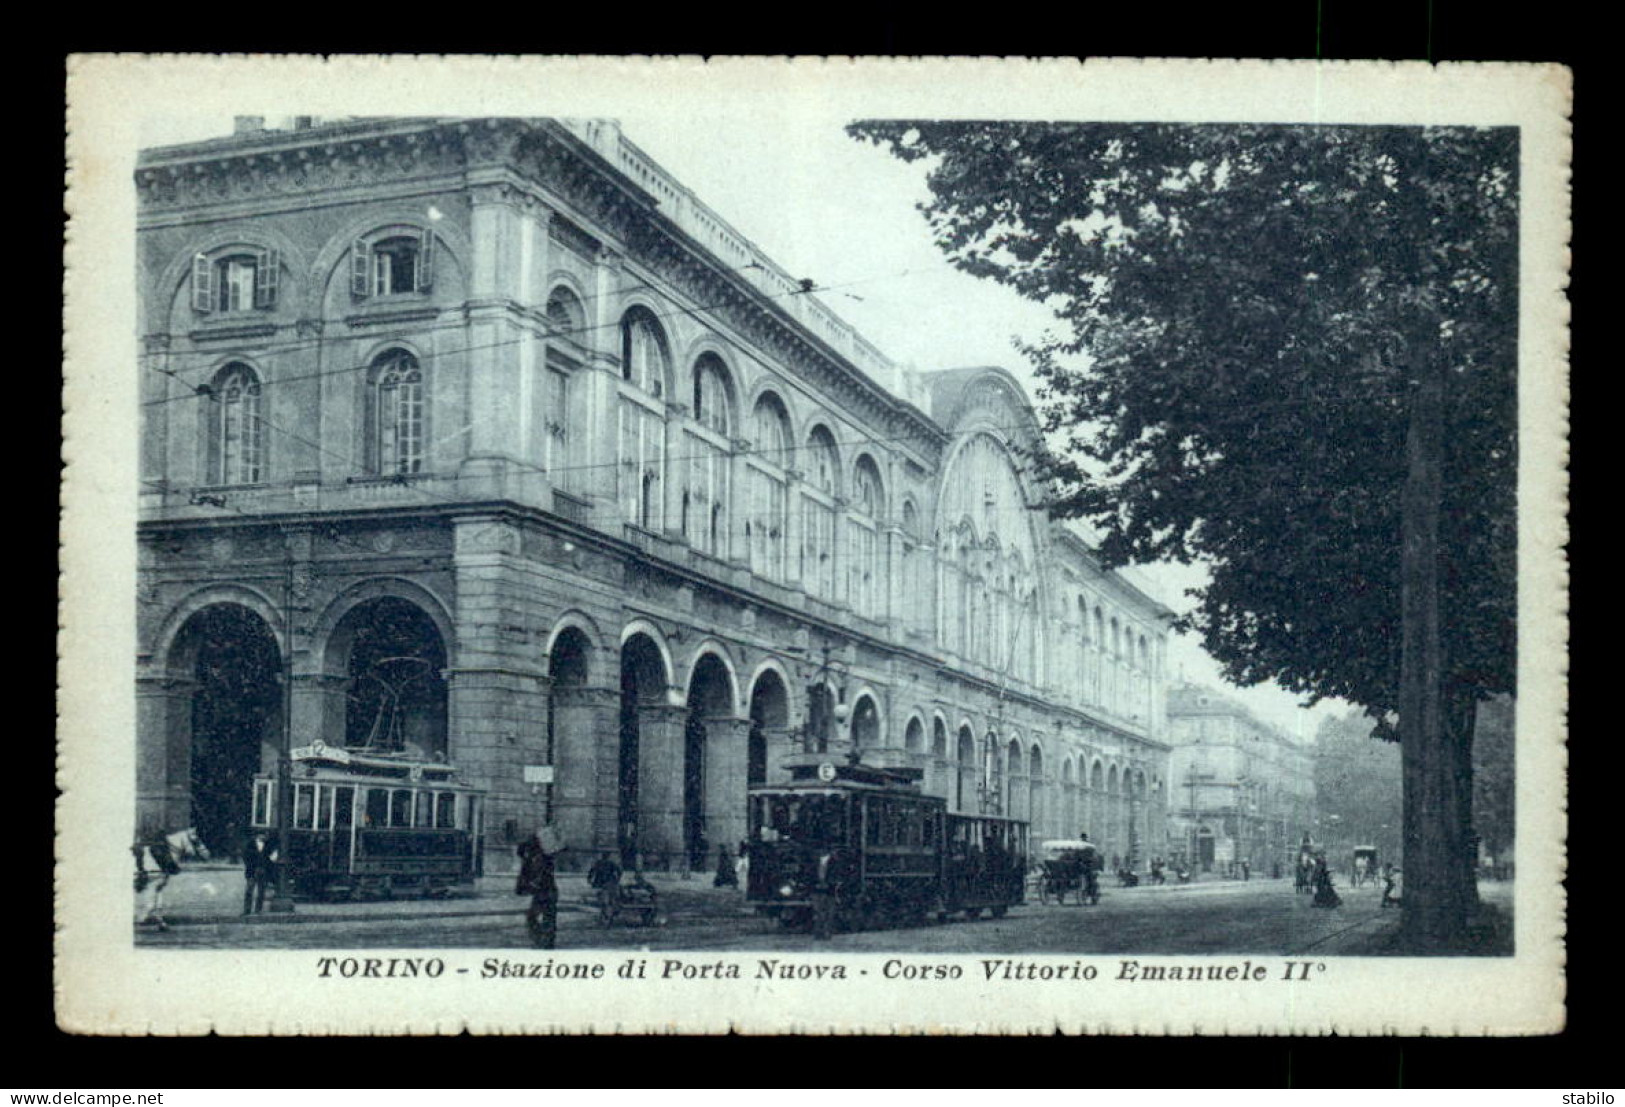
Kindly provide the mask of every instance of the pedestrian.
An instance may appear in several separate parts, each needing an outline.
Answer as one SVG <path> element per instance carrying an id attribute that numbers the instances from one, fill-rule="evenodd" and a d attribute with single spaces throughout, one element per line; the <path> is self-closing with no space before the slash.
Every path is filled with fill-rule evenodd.
<path id="1" fill-rule="evenodd" d="M 1161 885 L 1165 884 L 1165 876 L 1163 870 L 1163 862 L 1160 856 L 1153 858 L 1150 864 L 1150 871 L 1152 883 L 1156 885 Z"/>
<path id="2" fill-rule="evenodd" d="M 256 831 L 245 848 L 243 857 L 245 880 L 242 914 L 246 916 L 263 911 L 267 886 L 275 881 L 278 856 L 275 847 L 271 846 L 264 831 Z"/>
<path id="3" fill-rule="evenodd" d="M 1242 877 L 1244 881 L 1250 881 L 1250 864 L 1248 860 L 1244 859 L 1241 862 Z"/>
<path id="4" fill-rule="evenodd" d="M 1097 848 L 1090 843 L 1087 834 L 1079 832 L 1079 840 L 1088 847 L 1081 852 L 1083 886 L 1079 901 L 1086 898 L 1092 906 L 1098 904 L 1099 896 L 1098 873 L 1101 863 L 1101 856 Z"/>
<path id="5" fill-rule="evenodd" d="M 1400 899 L 1393 894 L 1397 884 L 1398 872 L 1391 862 L 1384 864 L 1382 871 L 1383 891 L 1380 908 L 1400 907 Z"/>
<path id="6" fill-rule="evenodd" d="M 722 844 L 718 849 L 717 865 L 713 883 L 713 887 L 738 887 L 738 878 L 733 858 L 727 846 Z"/>
<path id="7" fill-rule="evenodd" d="M 1338 908 L 1341 904 L 1341 900 L 1335 890 L 1331 872 L 1323 854 L 1319 854 L 1315 860 L 1312 880 L 1313 894 L 1312 906 L 1318 908 Z"/>
<path id="8" fill-rule="evenodd" d="M 607 851 L 601 854 L 588 871 L 587 878 L 590 888 L 595 892 L 595 899 L 599 907 L 601 923 L 606 926 L 613 924 L 618 904 L 622 870 Z"/>
<path id="9" fill-rule="evenodd" d="M 814 870 L 814 878 L 810 892 L 814 937 L 820 940 L 828 940 L 833 936 L 837 902 L 837 884 L 836 859 L 832 851 L 826 849 L 819 853 Z"/>
<path id="10" fill-rule="evenodd" d="M 737 885 L 748 892 L 749 886 L 749 842 L 742 840 L 739 844 L 735 865 L 735 873 Z"/>
<path id="11" fill-rule="evenodd" d="M 520 867 L 515 890 L 516 894 L 529 894 L 532 898 L 526 913 L 526 925 L 535 948 L 552 949 L 556 945 L 558 893 L 555 877 L 555 860 L 559 847 L 555 830 L 551 826 L 538 829 L 533 837 L 522 842 L 517 849 Z"/>

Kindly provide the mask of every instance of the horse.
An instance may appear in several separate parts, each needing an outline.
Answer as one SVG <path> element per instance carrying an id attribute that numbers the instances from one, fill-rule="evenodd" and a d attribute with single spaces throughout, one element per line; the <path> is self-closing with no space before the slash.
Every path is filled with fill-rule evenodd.
<path id="1" fill-rule="evenodd" d="M 168 926 L 162 915 L 163 892 L 172 876 L 180 872 L 179 859 L 209 860 L 210 854 L 195 827 L 190 826 L 174 832 L 158 832 L 137 841 L 131 847 L 135 867 L 133 883 L 136 893 L 146 892 L 144 908 L 137 917 L 137 926 L 153 925 L 160 931 L 167 931 Z"/>

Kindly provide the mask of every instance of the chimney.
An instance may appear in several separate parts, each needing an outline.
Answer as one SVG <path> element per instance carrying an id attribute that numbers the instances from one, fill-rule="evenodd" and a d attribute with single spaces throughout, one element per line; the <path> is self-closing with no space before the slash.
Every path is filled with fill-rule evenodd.
<path id="1" fill-rule="evenodd" d="M 246 134 L 259 132 L 265 130 L 265 116 L 234 116 L 234 134 Z"/>

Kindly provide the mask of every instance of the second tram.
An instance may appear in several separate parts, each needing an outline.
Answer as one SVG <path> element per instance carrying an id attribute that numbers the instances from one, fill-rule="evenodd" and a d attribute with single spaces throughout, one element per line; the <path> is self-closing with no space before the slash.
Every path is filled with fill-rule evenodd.
<path id="1" fill-rule="evenodd" d="M 1024 821 L 998 816 L 949 813 L 943 798 L 924 794 L 919 787 L 920 771 L 813 760 L 789 765 L 792 779 L 786 784 L 752 786 L 749 795 L 748 903 L 789 926 L 810 922 L 817 893 L 833 895 L 837 917 L 850 929 L 892 920 L 946 919 L 959 912 L 972 919 L 985 911 L 997 918 L 1024 901 L 1028 825 Z"/>

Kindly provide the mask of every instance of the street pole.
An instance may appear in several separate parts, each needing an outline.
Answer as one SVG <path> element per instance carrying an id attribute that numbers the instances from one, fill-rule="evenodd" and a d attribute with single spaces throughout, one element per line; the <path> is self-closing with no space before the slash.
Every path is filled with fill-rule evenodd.
<path id="1" fill-rule="evenodd" d="M 287 556 L 285 569 L 282 683 L 282 732 L 277 764 L 276 790 L 277 856 L 275 889 L 270 909 L 274 913 L 293 913 L 295 908 L 289 885 L 289 829 L 292 798 L 292 718 L 294 553 L 290 537 L 284 532 Z"/>

